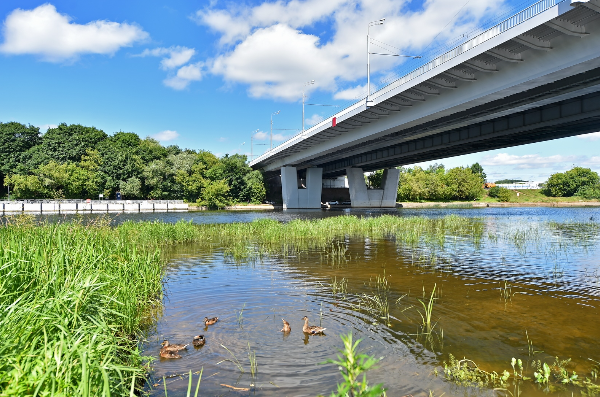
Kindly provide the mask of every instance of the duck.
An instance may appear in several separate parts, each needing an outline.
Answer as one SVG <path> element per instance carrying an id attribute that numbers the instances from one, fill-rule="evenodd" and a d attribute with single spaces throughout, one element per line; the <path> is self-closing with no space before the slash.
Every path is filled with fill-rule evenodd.
<path id="1" fill-rule="evenodd" d="M 163 358 L 172 359 L 176 359 L 181 358 L 181 354 L 180 356 L 177 352 L 161 349 L 160 352 L 160 357 Z"/>
<path id="2" fill-rule="evenodd" d="M 215 324 L 218 320 L 218 317 L 210 318 L 210 319 L 206 317 L 204 319 L 204 323 L 206 326 Z"/>
<path id="3" fill-rule="evenodd" d="M 164 340 L 161 344 L 162 348 L 161 349 L 161 354 L 164 350 L 164 352 L 174 352 L 176 353 L 181 350 L 187 349 L 188 344 L 170 344 L 168 340 Z"/>
<path id="4" fill-rule="evenodd" d="M 192 343 L 194 347 L 201 347 L 205 345 L 206 340 L 204 336 L 202 335 L 196 335 L 198 336 L 194 336 Z"/>
<path id="5" fill-rule="evenodd" d="M 323 331 L 327 329 L 326 328 L 318 326 L 309 326 L 308 323 L 309 319 L 305 316 L 301 319 L 305 321 L 305 323 L 303 327 L 303 332 L 311 334 L 316 334 L 323 333 Z"/>
<path id="6" fill-rule="evenodd" d="M 283 323 L 283 327 L 281 331 L 280 332 L 288 333 L 291 332 L 291 328 L 289 322 L 288 322 L 284 319 L 282 319 Z"/>

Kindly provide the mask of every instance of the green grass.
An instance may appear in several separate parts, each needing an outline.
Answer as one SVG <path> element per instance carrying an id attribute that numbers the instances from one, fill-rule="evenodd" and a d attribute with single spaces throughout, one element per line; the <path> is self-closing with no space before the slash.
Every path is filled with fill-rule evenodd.
<path id="1" fill-rule="evenodd" d="M 43 395 L 66 396 L 111 396 L 132 395 L 146 377 L 138 344 L 144 332 L 160 313 L 162 292 L 163 261 L 153 234 L 140 232 L 136 225 L 130 224 L 114 229 L 108 226 L 108 220 L 86 225 L 76 222 L 61 224 L 34 224 L 32 217 L 23 216 L 10 219 L 7 225 L 0 228 L 0 335 L 0 396 L 24 396 Z M 162 230 L 164 239 L 170 242 L 186 240 L 189 230 L 198 231 L 191 225 L 177 224 Z"/>
<path id="2" fill-rule="evenodd" d="M 511 190 L 511 195 L 509 203 L 559 203 L 566 202 L 572 203 L 583 202 L 597 202 L 600 200 L 587 200 L 577 196 L 569 197 L 549 197 L 541 193 L 542 189 L 519 189 L 517 190 Z M 480 201 L 490 203 L 500 201 L 496 198 L 490 198 L 486 193 Z M 517 197 L 517 192 L 519 192 L 519 196 Z"/>

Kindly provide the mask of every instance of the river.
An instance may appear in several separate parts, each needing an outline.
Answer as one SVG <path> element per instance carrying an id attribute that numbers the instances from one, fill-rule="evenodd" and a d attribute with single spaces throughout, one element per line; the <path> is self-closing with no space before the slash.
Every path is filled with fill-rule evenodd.
<path id="1" fill-rule="evenodd" d="M 149 395 L 164 396 L 163 376 L 170 396 L 185 396 L 188 388 L 187 372 L 193 371 L 193 390 L 198 378 L 197 371 L 203 370 L 200 395 L 313 396 L 330 394 L 341 379 L 336 365 L 323 363 L 337 354 L 342 345 L 340 336 L 352 331 L 355 338 L 363 339 L 359 350 L 381 359 L 377 368 L 367 373 L 370 384 L 383 382 L 389 396 L 477 396 L 510 395 L 487 387 L 460 386 L 444 378 L 444 365 L 452 356 L 469 359 L 488 372 L 512 371 L 511 358 L 521 359 L 530 377 L 538 361 L 552 364 L 556 358 L 572 360 L 564 366 L 571 373 L 575 371 L 580 381 L 590 376 L 594 363 L 600 361 L 600 262 L 597 255 L 600 244 L 600 208 L 546 208 L 425 209 L 367 210 L 272 211 L 123 214 L 111 218 L 114 224 L 128 220 L 158 220 L 172 222 L 183 219 L 197 223 L 249 222 L 264 217 L 283 221 L 350 215 L 377 216 L 384 213 L 405 216 L 443 217 L 452 214 L 475 218 L 484 223 L 483 237 L 477 242 L 448 236 L 442 248 L 434 249 L 426 245 L 406 249 L 390 239 L 379 240 L 342 238 L 343 254 L 334 258 L 318 252 L 305 252 L 300 255 L 269 257 L 241 262 L 233 260 L 217 247 L 206 248 L 206 244 L 184 244 L 169 249 L 165 285 L 164 309 L 143 347 L 146 355 L 153 357 Z M 526 396 L 551 395 L 563 396 L 580 395 L 581 388 L 569 386 L 549 388 L 530 381 L 509 388 L 510 393 Z M 208 342 L 199 350 L 190 346 L 177 360 L 159 359 L 160 344 L 165 338 L 174 343 L 190 343 L 193 335 L 203 334 Z M 361 298 L 378 290 L 383 288 L 389 301 L 389 320 L 382 319 L 375 310 L 366 310 Z M 433 329 L 426 336 L 421 329 L 423 306 L 434 296 L 432 315 Z M 325 335 L 308 336 L 301 331 L 304 315 L 314 324 L 326 327 Z M 249 353 L 256 354 L 257 374 L 251 375 Z M 219 316 L 217 324 L 205 327 L 203 317 Z M 282 317 L 292 325 L 290 334 L 281 333 Z M 48 216 L 39 218 L 54 221 L 71 216 Z"/>

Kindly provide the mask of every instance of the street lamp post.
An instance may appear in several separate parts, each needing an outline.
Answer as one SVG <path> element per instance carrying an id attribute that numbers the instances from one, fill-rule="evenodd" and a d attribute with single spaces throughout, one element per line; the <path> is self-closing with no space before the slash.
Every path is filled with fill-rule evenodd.
<path id="1" fill-rule="evenodd" d="M 370 94 L 370 34 L 369 34 L 371 25 L 372 26 L 379 25 L 383 25 L 385 21 L 385 18 L 383 18 L 377 21 L 373 21 L 368 24 L 367 33 L 367 75 L 368 79 L 367 86 L 367 102 L 368 102 Z"/>
<path id="2" fill-rule="evenodd" d="M 253 138 L 255 134 L 260 130 L 258 129 L 252 132 L 250 142 L 251 140 L 251 150 L 250 161 L 254 160 L 253 159 Z"/>
<path id="3" fill-rule="evenodd" d="M 278 111 L 274 113 L 273 112 L 271 116 L 270 133 L 270 150 L 272 150 L 272 141 L 273 133 L 272 135 L 273 127 L 273 116 L 278 114 L 280 113 L 279 109 Z"/>
<path id="4" fill-rule="evenodd" d="M 371 22 L 368 24 L 367 33 L 367 76 L 368 80 L 367 85 L 367 97 L 366 101 L 369 106 L 370 88 L 370 55 L 372 54 L 376 55 L 380 55 L 411 58 L 414 59 L 421 58 L 421 56 L 403 55 L 399 54 L 381 53 L 370 53 L 370 32 L 369 30 L 371 26 L 379 25 L 383 25 L 385 21 L 385 18 L 379 19 L 381 20 Z M 385 46 L 392 47 L 387 45 Z"/>
<path id="5" fill-rule="evenodd" d="M 305 129 L 304 125 L 305 121 L 305 90 L 308 85 L 311 85 L 315 83 L 315 80 L 312 80 L 304 84 L 304 88 L 302 94 L 302 131 L 304 134 Z"/>

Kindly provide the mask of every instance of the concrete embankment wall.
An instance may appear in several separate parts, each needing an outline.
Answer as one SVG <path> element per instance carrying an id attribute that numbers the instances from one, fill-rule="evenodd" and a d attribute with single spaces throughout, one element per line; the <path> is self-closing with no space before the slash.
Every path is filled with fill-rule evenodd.
<path id="1" fill-rule="evenodd" d="M 14 201 L 0 201 L 0 210 L 3 214 L 18 213 L 64 213 L 87 212 L 97 213 L 102 212 L 157 212 L 188 211 L 188 204 L 180 200 L 93 200 L 89 201 L 81 200 L 22 200 Z"/>

